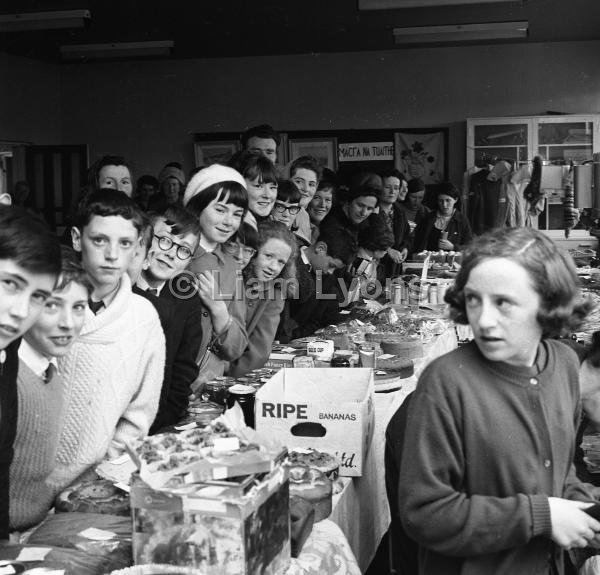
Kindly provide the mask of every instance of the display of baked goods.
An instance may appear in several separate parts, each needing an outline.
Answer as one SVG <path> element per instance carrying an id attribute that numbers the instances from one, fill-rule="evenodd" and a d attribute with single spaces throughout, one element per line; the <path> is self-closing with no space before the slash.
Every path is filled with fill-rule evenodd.
<path id="1" fill-rule="evenodd" d="M 288 453 L 286 463 L 292 466 L 301 465 L 317 469 L 326 475 L 329 479 L 334 479 L 337 477 L 340 463 L 339 459 L 328 453 L 311 448 L 293 448 Z"/>
<path id="2" fill-rule="evenodd" d="M 130 515 L 129 495 L 115 486 L 113 482 L 105 479 L 96 480 L 74 483 L 57 496 L 54 504 L 56 512 L 70 512 L 93 513 L 126 516 Z"/>
<path id="3" fill-rule="evenodd" d="M 222 417 L 207 426 L 183 431 L 179 433 L 165 433 L 153 435 L 137 441 L 127 449 L 139 468 L 141 478 L 152 487 L 156 489 L 179 484 L 183 480 L 189 483 L 270 471 L 273 467 L 274 461 L 284 456 L 286 451 L 276 442 L 267 442 L 261 443 L 251 438 L 258 435 L 251 429 L 233 431 L 224 424 Z"/>
<path id="4" fill-rule="evenodd" d="M 332 506 L 332 482 L 319 470 L 305 466 L 297 465 L 289 468 L 289 485 L 290 497 L 297 497 L 303 499 L 311 504 L 315 510 L 315 522 L 325 519 L 331 514 Z"/>
<path id="5" fill-rule="evenodd" d="M 384 371 L 391 374 L 395 374 L 402 378 L 411 377 L 414 373 L 414 361 L 410 358 L 406 358 L 395 355 L 384 353 L 377 357 L 376 362 L 376 369 L 379 371 Z"/>

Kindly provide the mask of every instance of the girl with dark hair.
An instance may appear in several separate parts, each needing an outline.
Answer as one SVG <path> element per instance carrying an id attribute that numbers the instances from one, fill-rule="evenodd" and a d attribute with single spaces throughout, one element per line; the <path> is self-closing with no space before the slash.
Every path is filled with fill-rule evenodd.
<path id="1" fill-rule="evenodd" d="M 242 356 L 230 364 L 228 373 L 236 378 L 253 369 L 262 367 L 268 359 L 286 297 L 293 297 L 297 292 L 297 283 L 295 275 L 295 263 L 297 244 L 294 234 L 282 223 L 274 221 L 261 222 L 258 227 L 259 239 L 258 251 L 244 271 L 247 307 L 246 320 L 246 328 L 248 336 L 248 345 Z"/>
<path id="2" fill-rule="evenodd" d="M 231 238 L 223 244 L 223 251 L 227 254 L 237 263 L 242 270 L 246 267 L 258 249 L 259 241 L 258 232 L 255 226 L 245 221 L 240 226 L 237 233 Z"/>
<path id="3" fill-rule="evenodd" d="M 270 216 L 272 220 L 283 223 L 289 229 L 291 229 L 297 216 L 301 209 L 300 202 L 302 197 L 300 191 L 295 183 L 291 180 L 278 180 L 277 198 Z"/>
<path id="4" fill-rule="evenodd" d="M 185 286 L 180 280 L 177 286 L 171 284 L 171 289 L 177 291 L 178 297 L 190 297 L 190 291 L 196 290 L 207 310 L 202 316 L 202 340 L 198 355 L 199 375 L 193 391 L 201 384 L 223 373 L 225 361 L 237 359 L 246 349 L 247 341 L 245 326 L 245 304 L 238 273 L 238 264 L 223 249 L 223 244 L 232 238 L 240 227 L 246 213 L 248 202 L 244 178 L 234 169 L 218 164 L 214 164 L 197 172 L 188 183 L 183 199 L 184 206 L 198 218 L 201 234 L 199 246 L 194 257 L 188 267 L 191 277 Z"/>
<path id="5" fill-rule="evenodd" d="M 270 160 L 260 153 L 247 151 L 236 154 L 230 161 L 229 165 L 240 173 L 244 178 L 247 191 L 248 203 L 248 208 L 258 221 L 266 219 L 270 214 L 277 197 L 277 174 L 275 166 Z"/>
<path id="6" fill-rule="evenodd" d="M 577 356 L 572 349 L 553 337 L 577 328 L 591 307 L 587 301 L 580 301 L 575 267 L 542 232 L 528 228 L 501 229 L 479 236 L 465 251 L 462 267 L 445 298 L 455 322 L 470 324 L 475 340 L 433 361 L 422 373 L 409 407 L 406 429 L 410 429 L 410 441 L 404 441 L 398 493 L 399 514 L 407 534 L 419 544 L 419 573 L 426 575 L 470 573 L 529 575 L 533 573 L 564 574 L 563 549 L 599 544 L 600 523 L 583 511 L 594 502 L 592 487 L 576 479 L 573 462 L 580 398 Z"/>
<path id="7" fill-rule="evenodd" d="M 452 250 L 459 251 L 472 240 L 472 233 L 468 220 L 456 207 L 459 197 L 459 193 L 456 187 L 450 182 L 444 182 L 437 185 L 436 194 L 438 209 L 430 213 L 416 226 L 413 245 L 413 253 L 425 250 L 435 251 L 440 250 Z"/>

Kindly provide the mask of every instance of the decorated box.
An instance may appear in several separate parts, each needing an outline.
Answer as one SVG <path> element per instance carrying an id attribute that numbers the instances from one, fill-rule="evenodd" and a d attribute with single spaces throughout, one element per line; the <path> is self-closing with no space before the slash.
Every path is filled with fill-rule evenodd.
<path id="1" fill-rule="evenodd" d="M 180 489 L 166 490 L 154 490 L 138 477 L 134 477 L 131 492 L 131 504 L 133 519 L 133 551 L 135 564 L 159 563 L 198 568 L 205 575 L 273 575 L 285 572 L 290 562 L 289 488 L 287 472 L 283 466 L 279 466 L 270 473 L 225 481 L 190 485 Z"/>

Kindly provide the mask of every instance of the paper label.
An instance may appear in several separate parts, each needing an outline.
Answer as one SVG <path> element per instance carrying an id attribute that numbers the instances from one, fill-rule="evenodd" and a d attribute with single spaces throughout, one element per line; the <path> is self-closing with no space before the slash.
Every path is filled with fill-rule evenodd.
<path id="1" fill-rule="evenodd" d="M 225 513 L 227 510 L 226 504 L 218 500 L 197 498 L 196 497 L 190 498 L 183 497 L 182 500 L 182 507 L 184 512 L 196 511 L 207 512 Z"/>
<path id="2" fill-rule="evenodd" d="M 110 460 L 109 461 L 110 464 L 115 465 L 121 465 L 126 463 L 131 460 L 130 456 L 127 454 L 123 454 L 117 458 Z"/>
<path id="3" fill-rule="evenodd" d="M 176 426 L 173 428 L 179 431 L 183 431 L 195 428 L 197 427 L 197 423 L 195 422 L 191 422 L 184 425 L 178 426 Z"/>
<path id="4" fill-rule="evenodd" d="M 227 468 L 225 467 L 215 467 L 212 474 L 214 479 L 222 479 L 227 478 Z"/>
<path id="5" fill-rule="evenodd" d="M 231 451 L 236 451 L 240 449 L 239 437 L 228 437 L 226 438 L 216 438 L 214 441 L 214 446 L 213 450 L 216 452 Z"/>
<path id="6" fill-rule="evenodd" d="M 94 540 L 102 541 L 106 541 L 116 538 L 116 533 L 92 527 L 80 532 L 79 535 L 86 538 Z"/>
<path id="7" fill-rule="evenodd" d="M 388 359 L 390 359 L 396 356 L 392 354 L 382 354 L 378 356 L 378 359 L 384 359 L 382 360 Z"/>
<path id="8" fill-rule="evenodd" d="M 48 553 L 52 550 L 48 547 L 29 547 L 27 548 L 23 548 L 15 560 L 20 561 L 26 562 L 43 561 Z"/>
<path id="9" fill-rule="evenodd" d="M 120 482 L 116 482 L 115 484 L 114 482 L 115 487 L 116 487 L 129 494 L 131 489 L 130 486 L 124 483 Z"/>

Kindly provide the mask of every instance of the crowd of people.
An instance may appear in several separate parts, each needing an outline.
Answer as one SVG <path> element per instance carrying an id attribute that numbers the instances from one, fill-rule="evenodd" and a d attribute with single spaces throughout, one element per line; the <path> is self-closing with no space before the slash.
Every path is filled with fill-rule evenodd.
<path id="1" fill-rule="evenodd" d="M 105 155 L 90 168 L 88 182 L 60 239 L 40 218 L 21 206 L 0 205 L 0 539 L 41 522 L 57 494 L 75 481 L 90 476 L 98 462 L 120 456 L 128 442 L 182 421 L 190 395 L 218 375 L 241 376 L 266 364 L 275 339 L 284 343 L 341 320 L 340 310 L 387 280 L 399 276 L 406 258 L 423 250 L 467 251 L 455 285 L 446 298 L 457 321 L 472 325 L 475 342 L 433 363 L 423 375 L 416 395 L 406 404 L 400 428 L 411 425 L 414 441 L 399 444 L 394 434 L 392 455 L 399 472 L 391 484 L 400 486 L 395 505 L 410 537 L 421 550 L 420 563 L 423 573 L 478 572 L 560 573 L 557 547 L 584 546 L 597 540 L 600 523 L 582 512 L 583 504 L 567 500 L 592 501 L 593 494 L 571 474 L 579 398 L 576 357 L 552 338 L 583 317 L 588 309 L 576 303 L 576 280 L 572 267 L 543 235 L 529 229 L 503 230 L 473 239 L 469 222 L 460 210 L 460 192 L 448 181 L 430 187 L 393 169 L 380 173 L 357 173 L 346 183 L 309 156 L 294 158 L 288 167 L 277 166 L 278 134 L 266 124 L 243 133 L 241 150 L 228 163 L 196 168 L 186 176 L 180 163 L 167 163 L 156 177 L 142 174 L 136 181 L 125 158 Z"/>

